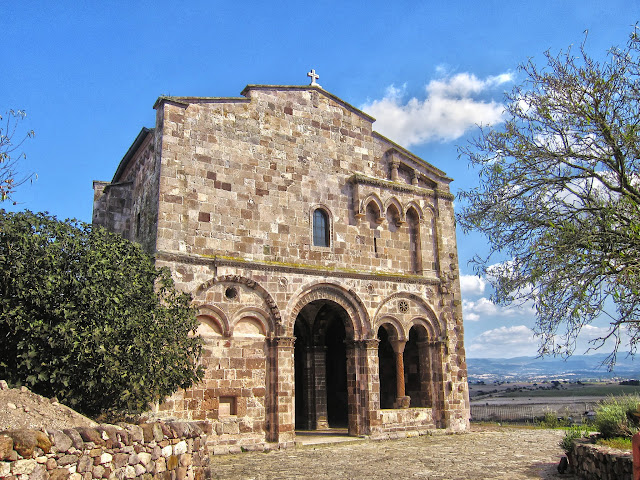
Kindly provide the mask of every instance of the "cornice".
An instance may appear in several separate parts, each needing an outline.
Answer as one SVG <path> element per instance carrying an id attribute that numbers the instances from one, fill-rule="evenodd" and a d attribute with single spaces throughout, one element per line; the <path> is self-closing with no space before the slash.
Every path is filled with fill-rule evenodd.
<path id="1" fill-rule="evenodd" d="M 448 192 L 444 192 L 438 189 L 433 189 L 416 186 L 368 176 L 362 174 L 354 173 L 349 179 L 350 182 L 354 184 L 365 184 L 402 192 L 407 192 L 426 197 L 441 198 L 449 200 L 454 200 L 455 196 Z"/>
<path id="2" fill-rule="evenodd" d="M 285 263 L 284 262 L 247 260 L 242 258 L 218 255 L 211 256 L 188 254 L 160 250 L 156 252 L 155 258 L 166 261 L 174 261 L 196 265 L 225 266 L 264 271 L 300 274 L 305 275 L 322 275 L 328 277 L 357 279 L 362 280 L 389 281 L 401 283 L 407 283 L 431 285 L 438 285 L 442 283 L 440 279 L 434 276 L 428 277 L 419 275 L 369 271 L 361 271 L 316 265 Z"/>

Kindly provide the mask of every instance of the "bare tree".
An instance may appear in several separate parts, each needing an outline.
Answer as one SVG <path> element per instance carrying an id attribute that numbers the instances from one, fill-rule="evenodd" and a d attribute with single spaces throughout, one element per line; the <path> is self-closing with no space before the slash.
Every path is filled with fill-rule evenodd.
<path id="1" fill-rule="evenodd" d="M 640 39 L 635 28 L 624 46 L 610 49 L 602 62 L 587 54 L 584 42 L 575 55 L 572 48 L 554 55 L 545 53 L 546 64 L 539 68 L 531 59 L 520 68 L 526 80 L 506 95 L 505 123 L 497 127 L 482 128 L 478 137 L 458 152 L 479 169 L 480 185 L 459 195 L 464 207 L 457 218 L 464 231 L 480 231 L 487 237 L 491 248 L 488 257 L 474 259 L 477 273 L 487 275 L 495 287 L 494 300 L 500 304 L 531 302 L 535 306 L 537 317 L 535 332 L 541 337 L 540 354 L 570 355 L 575 348 L 577 336 L 583 327 L 603 315 L 609 319 L 609 330 L 591 345 L 599 349 L 608 338 L 614 341 L 608 364 L 613 365 L 623 336 L 630 336 L 632 353 L 640 337 Z M 511 260 L 494 266 L 496 253 Z"/>
<path id="2" fill-rule="evenodd" d="M 26 139 L 35 136 L 32 130 L 16 138 L 19 122 L 26 117 L 26 113 L 21 110 L 9 110 L 6 114 L 4 118 L 0 115 L 0 202 L 10 200 L 16 188 L 32 178 L 32 173 L 21 178 L 18 178 L 18 162 L 22 159 L 26 159 L 26 153 L 19 151 Z"/>

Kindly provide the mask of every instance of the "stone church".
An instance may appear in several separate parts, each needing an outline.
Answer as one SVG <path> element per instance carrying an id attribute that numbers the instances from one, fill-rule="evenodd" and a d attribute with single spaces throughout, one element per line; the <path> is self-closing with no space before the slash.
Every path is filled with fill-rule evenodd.
<path id="1" fill-rule="evenodd" d="M 158 97 L 155 128 L 143 128 L 124 156 L 110 182 L 94 181 L 93 221 L 140 244 L 155 257 L 157 266 L 169 266 L 179 288 L 192 294 L 205 343 L 202 361 L 207 371 L 200 385 L 178 392 L 157 408 L 156 415 L 211 422 L 210 442 L 221 448 L 274 448 L 293 445 L 297 430 L 347 429 L 349 435 L 378 437 L 422 434 L 437 429 L 460 432 L 469 426 L 469 405 L 453 203 L 446 174 L 372 129 L 375 119 L 322 88 L 312 70 L 310 86 L 248 85 L 238 97 Z"/>

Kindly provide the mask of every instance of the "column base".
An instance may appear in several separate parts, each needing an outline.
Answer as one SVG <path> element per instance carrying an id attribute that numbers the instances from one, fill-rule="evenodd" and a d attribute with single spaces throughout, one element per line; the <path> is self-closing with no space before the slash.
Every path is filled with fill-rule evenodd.
<path id="1" fill-rule="evenodd" d="M 410 405 L 410 396 L 405 396 L 401 397 L 398 397 L 394 403 L 394 408 L 399 409 L 408 409 Z"/>
<path id="2" fill-rule="evenodd" d="M 328 419 L 324 417 L 321 417 L 316 420 L 316 430 L 328 430 L 329 428 Z"/>

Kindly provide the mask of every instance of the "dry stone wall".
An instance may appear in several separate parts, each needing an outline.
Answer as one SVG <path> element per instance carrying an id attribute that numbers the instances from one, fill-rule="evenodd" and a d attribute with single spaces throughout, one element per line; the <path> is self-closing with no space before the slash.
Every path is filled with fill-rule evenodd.
<path id="1" fill-rule="evenodd" d="M 631 452 L 626 452 L 615 449 L 593 444 L 588 441 L 576 441 L 573 449 L 569 454 L 569 462 L 575 473 L 585 480 L 633 480 L 633 460 Z"/>
<path id="2" fill-rule="evenodd" d="M 149 480 L 153 479 L 198 480 L 205 478 L 205 470 L 208 464 L 207 423 L 167 422 L 156 422 L 137 425 L 101 425 L 97 427 L 76 427 L 71 429 L 44 431 L 25 429 L 0 432 L 0 478 L 11 480 L 51 480 L 132 479 Z"/>

